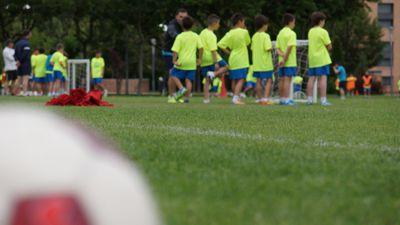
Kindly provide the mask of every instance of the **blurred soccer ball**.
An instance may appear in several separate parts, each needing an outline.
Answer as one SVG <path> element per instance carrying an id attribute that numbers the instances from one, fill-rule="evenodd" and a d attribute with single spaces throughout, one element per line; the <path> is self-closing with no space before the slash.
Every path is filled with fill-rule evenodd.
<path id="1" fill-rule="evenodd" d="M 0 110 L 0 122 L 1 126 L 0 135 L 2 141 L 0 149 L 0 225 L 147 225 L 154 225 L 159 224 L 158 216 L 147 186 L 136 168 L 127 160 L 123 158 L 106 143 L 95 135 L 52 114 L 24 108 L 2 108 Z"/>

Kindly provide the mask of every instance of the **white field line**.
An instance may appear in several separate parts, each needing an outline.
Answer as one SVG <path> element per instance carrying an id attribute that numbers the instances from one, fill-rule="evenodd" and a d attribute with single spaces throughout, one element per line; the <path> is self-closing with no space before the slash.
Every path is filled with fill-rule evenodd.
<path id="1" fill-rule="evenodd" d="M 134 124 L 129 124 L 118 125 L 119 128 L 131 128 L 147 130 L 165 130 L 171 132 L 175 134 L 184 135 L 194 135 L 210 137 L 221 137 L 239 139 L 254 141 L 271 142 L 279 144 L 287 144 L 300 145 L 314 147 L 328 147 L 344 149 L 353 149 L 353 148 L 365 150 L 374 150 L 394 152 L 400 152 L 400 146 L 397 147 L 393 146 L 382 145 L 378 145 L 367 143 L 357 143 L 359 144 L 349 143 L 344 144 L 337 142 L 331 141 L 327 141 L 320 139 L 316 139 L 308 141 L 299 141 L 295 139 L 284 137 L 269 137 L 259 134 L 252 134 L 244 133 L 233 131 L 224 131 L 213 129 L 205 129 L 190 127 L 173 126 L 165 125 L 144 125 Z"/>

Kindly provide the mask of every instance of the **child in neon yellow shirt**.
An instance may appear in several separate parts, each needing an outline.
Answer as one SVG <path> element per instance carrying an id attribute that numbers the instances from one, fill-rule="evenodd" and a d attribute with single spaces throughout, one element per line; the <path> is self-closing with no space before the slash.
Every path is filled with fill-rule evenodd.
<path id="1" fill-rule="evenodd" d="M 34 95 L 38 95 L 39 96 L 43 95 L 43 86 L 46 82 L 46 65 L 47 57 L 44 53 L 46 51 L 42 48 L 39 49 L 39 54 L 35 56 L 34 60 L 32 62 L 32 68 L 34 72 L 35 78 L 34 76 L 35 86 L 35 90 Z"/>
<path id="2" fill-rule="evenodd" d="M 102 53 L 99 49 L 97 52 L 96 50 L 95 56 L 91 61 L 91 69 L 92 81 L 95 90 L 99 90 L 103 92 L 103 96 L 107 96 L 107 91 L 102 84 L 103 82 L 104 73 L 105 69 L 105 62 L 103 56 L 102 58 Z"/>
<path id="3" fill-rule="evenodd" d="M 176 96 L 176 100 L 180 100 L 185 95 L 185 103 L 188 103 L 192 88 L 192 83 L 195 79 L 196 71 L 198 65 L 201 65 L 203 54 L 203 45 L 199 36 L 191 30 L 194 24 L 192 17 L 186 16 L 182 21 L 182 25 L 184 32 L 178 35 L 174 43 L 172 48 L 173 54 L 173 61 L 174 67 L 171 71 L 171 77 L 175 83 L 179 90 Z M 185 80 L 186 88 L 182 85 L 181 80 Z M 196 53 L 199 52 L 197 62 L 196 61 Z"/>
<path id="4" fill-rule="evenodd" d="M 280 103 L 282 105 L 294 105 L 293 100 L 289 98 L 290 94 L 292 77 L 296 76 L 297 72 L 297 60 L 296 56 L 297 36 L 293 30 L 295 26 L 296 20 L 295 16 L 291 14 L 286 13 L 283 18 L 283 23 L 285 27 L 280 31 L 277 37 L 277 42 L 276 46 L 279 57 L 279 71 L 278 69 L 279 81 Z"/>
<path id="5" fill-rule="evenodd" d="M 210 103 L 210 86 L 214 78 L 225 74 L 228 70 L 228 65 L 226 61 L 221 58 L 217 51 L 218 50 L 217 43 L 217 38 L 213 31 L 219 30 L 220 24 L 220 18 L 214 14 L 210 14 L 207 19 L 208 27 L 200 33 L 200 38 L 203 44 L 204 49 L 203 54 L 201 69 L 202 74 L 206 79 L 204 86 L 204 98 L 203 102 L 206 104 Z"/>
<path id="6" fill-rule="evenodd" d="M 236 105 L 241 105 L 245 104 L 240 100 L 240 93 L 243 87 L 243 85 L 247 76 L 249 65 L 249 56 L 247 47 L 250 45 L 251 41 L 250 37 L 245 25 L 245 19 L 243 15 L 239 13 L 237 13 L 232 16 L 232 23 L 234 26 L 221 40 L 218 45 L 229 57 L 229 70 L 230 78 L 232 81 L 233 96 L 232 103 Z"/>
<path id="7" fill-rule="evenodd" d="M 53 86 L 51 92 L 51 96 L 55 96 L 59 95 L 59 93 L 61 86 L 62 81 L 64 78 L 63 73 L 62 75 L 63 67 L 63 63 L 61 59 L 63 58 L 64 54 L 64 48 L 63 44 L 58 44 L 56 49 L 58 50 L 51 56 L 50 63 L 53 67 L 53 77 L 54 81 Z"/>
<path id="8" fill-rule="evenodd" d="M 326 17 L 324 13 L 320 12 L 314 12 L 311 16 L 311 21 L 313 26 L 310 30 L 308 34 L 309 44 L 309 50 L 308 54 L 309 66 L 308 72 L 309 78 L 307 88 L 308 104 L 313 104 L 313 91 L 316 79 L 318 79 L 321 101 L 321 105 L 326 106 L 332 105 L 327 101 L 327 77 L 330 73 L 330 65 L 332 62 L 330 57 L 329 52 L 332 48 L 331 40 L 327 31 L 323 28 L 325 24 Z"/>
<path id="9" fill-rule="evenodd" d="M 61 71 L 63 76 L 61 80 L 60 88 L 59 93 L 59 94 L 63 94 L 67 93 L 68 87 L 67 89 L 68 72 L 67 73 L 68 67 L 68 54 L 64 50 L 63 55 L 60 59 L 60 63 L 62 66 L 62 71 Z"/>
<path id="10" fill-rule="evenodd" d="M 256 102 L 263 105 L 269 105 L 273 103 L 269 100 L 271 92 L 273 72 L 272 49 L 272 43 L 270 37 L 266 32 L 268 28 L 268 24 L 269 22 L 268 18 L 262 15 L 255 16 L 255 27 L 257 31 L 252 38 L 252 45 L 251 45 L 253 60 L 253 67 L 254 75 L 257 79 L 256 90 L 256 94 L 257 98 Z M 262 80 L 266 80 L 265 92 L 261 94 L 263 87 Z"/>

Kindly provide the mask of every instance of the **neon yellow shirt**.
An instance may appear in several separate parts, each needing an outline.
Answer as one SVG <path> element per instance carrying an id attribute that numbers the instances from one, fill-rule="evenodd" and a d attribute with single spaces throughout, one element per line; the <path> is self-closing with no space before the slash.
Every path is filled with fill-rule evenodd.
<path id="1" fill-rule="evenodd" d="M 328 50 L 326 47 L 327 45 L 331 44 L 331 40 L 329 36 L 329 34 L 326 30 L 319 26 L 318 26 L 311 28 L 308 34 L 309 44 L 308 51 L 309 67 L 311 68 L 315 68 L 324 66 L 329 65 L 332 63 Z"/>
<path id="2" fill-rule="evenodd" d="M 288 27 L 284 27 L 279 33 L 277 37 L 276 48 L 279 49 L 285 54 L 288 48 L 288 47 L 293 46 L 293 47 L 289 56 L 284 66 L 285 67 L 296 67 L 297 65 L 297 54 L 296 56 L 297 37 L 296 33 Z M 283 61 L 283 56 L 279 56 L 279 62 Z"/>
<path id="3" fill-rule="evenodd" d="M 303 82 L 303 78 L 300 76 L 295 76 L 293 80 L 293 83 L 299 85 L 301 85 Z"/>
<path id="4" fill-rule="evenodd" d="M 61 64 L 61 61 L 64 66 L 61 71 L 63 76 L 66 78 L 67 76 L 67 64 L 68 58 L 66 56 L 62 55 L 61 59 L 60 57 L 60 62 Z"/>
<path id="5" fill-rule="evenodd" d="M 203 55 L 202 62 L 201 66 L 204 67 L 212 65 L 215 63 L 213 59 L 212 52 L 212 51 L 216 51 L 218 50 L 217 43 L 217 38 L 213 31 L 212 31 L 207 28 L 201 32 L 199 36 L 203 44 Z M 217 60 L 218 62 L 222 59 L 220 55 L 217 52 Z"/>
<path id="6" fill-rule="evenodd" d="M 218 44 L 219 48 L 229 49 L 231 52 L 229 58 L 229 66 L 230 70 L 233 70 L 247 68 L 249 67 L 249 57 L 248 50 L 247 46 L 251 43 L 251 40 L 248 31 L 245 29 L 240 28 L 236 28 L 229 31 L 221 40 Z"/>
<path id="7" fill-rule="evenodd" d="M 103 78 L 104 73 L 105 63 L 104 59 L 102 57 L 96 58 L 98 57 L 93 57 L 95 58 L 92 58 L 91 62 L 92 78 Z"/>
<path id="8" fill-rule="evenodd" d="M 46 66 L 47 56 L 43 54 L 40 54 L 36 56 L 35 56 L 33 61 L 32 59 L 32 66 L 34 70 L 34 74 L 36 78 L 42 78 L 46 76 Z"/>
<path id="9" fill-rule="evenodd" d="M 172 48 L 172 51 L 177 53 L 178 55 L 178 63 L 182 66 L 175 66 L 175 68 L 182 70 L 196 70 L 197 66 L 197 62 L 196 58 L 197 50 L 203 48 L 203 45 L 199 36 L 195 33 L 191 31 L 185 31 L 177 36 Z"/>
<path id="10" fill-rule="evenodd" d="M 58 71 L 62 72 L 63 70 L 62 66 L 60 64 L 60 60 L 64 55 L 60 52 L 58 51 L 54 53 L 50 61 L 50 62 L 55 64 L 54 65 L 53 71 Z"/>
<path id="11" fill-rule="evenodd" d="M 31 55 L 31 66 L 33 67 L 35 63 L 37 56 L 38 55 Z"/>
<path id="12" fill-rule="evenodd" d="M 246 78 L 246 82 L 252 82 L 256 83 L 257 81 L 257 77 L 256 79 L 253 75 L 254 73 L 253 66 L 249 66 L 249 68 L 248 73 Z"/>
<path id="13" fill-rule="evenodd" d="M 271 53 L 272 47 L 272 43 L 269 34 L 268 34 L 264 32 L 257 32 L 253 35 L 252 40 L 252 42 L 251 47 L 253 55 L 252 54 L 253 62 L 253 71 L 256 72 L 260 72 L 273 71 L 272 52 Z"/>

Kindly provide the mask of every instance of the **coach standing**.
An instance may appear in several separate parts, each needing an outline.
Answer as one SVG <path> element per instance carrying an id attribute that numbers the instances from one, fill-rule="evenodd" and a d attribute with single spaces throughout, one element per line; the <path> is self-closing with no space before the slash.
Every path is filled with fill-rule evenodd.
<path id="1" fill-rule="evenodd" d="M 170 71 L 173 67 L 173 54 L 171 49 L 178 34 L 182 33 L 182 22 L 183 18 L 187 17 L 188 13 L 186 9 L 178 9 L 175 14 L 175 18 L 169 22 L 167 26 L 167 30 L 164 36 L 164 47 L 162 53 L 163 58 L 166 64 L 168 71 L 169 75 Z M 169 76 L 168 81 L 168 87 L 169 97 L 168 102 L 173 103 L 175 103 L 175 99 L 174 94 L 176 90 L 176 87 L 172 79 L 171 80 Z"/>
<path id="2" fill-rule="evenodd" d="M 20 86 L 22 82 L 22 95 L 27 97 L 27 93 L 29 77 L 31 73 L 31 52 L 29 40 L 31 38 L 32 34 L 30 30 L 27 30 L 22 33 L 22 37 L 16 44 L 15 49 L 15 53 L 14 57 L 16 61 L 18 69 L 17 69 L 19 80 L 19 84 Z"/>

